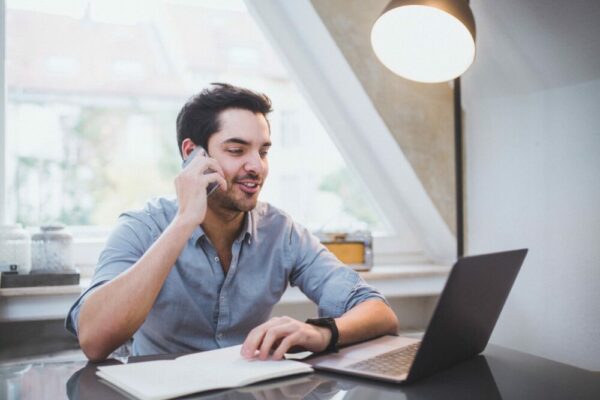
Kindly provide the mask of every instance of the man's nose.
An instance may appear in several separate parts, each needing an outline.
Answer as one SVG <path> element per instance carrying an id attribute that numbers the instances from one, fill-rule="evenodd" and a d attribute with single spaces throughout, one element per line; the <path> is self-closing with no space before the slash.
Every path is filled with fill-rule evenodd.
<path id="1" fill-rule="evenodd" d="M 261 159 L 260 154 L 256 153 L 251 153 L 248 157 L 245 163 L 244 167 L 247 172 L 252 172 L 256 174 L 258 174 L 262 173 L 263 168 Z"/>

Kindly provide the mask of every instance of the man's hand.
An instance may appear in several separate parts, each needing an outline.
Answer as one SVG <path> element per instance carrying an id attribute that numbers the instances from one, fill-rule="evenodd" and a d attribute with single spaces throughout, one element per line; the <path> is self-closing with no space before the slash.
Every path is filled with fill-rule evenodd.
<path id="1" fill-rule="evenodd" d="M 319 327 L 301 322 L 288 317 L 274 318 L 255 328 L 249 333 L 242 346 L 241 353 L 243 357 L 248 358 L 258 357 L 259 359 L 266 360 L 272 352 L 272 359 L 277 360 L 282 359 L 285 353 L 299 347 L 314 352 L 320 352 L 326 349 L 331 339 L 331 331 L 324 327 Z M 378 299 L 367 299 L 354 307 L 335 320 L 339 333 L 338 344 L 343 346 L 387 334 L 392 335 L 397 334 L 399 325 L 398 320 L 392 309 L 385 303 Z"/>
<path id="2" fill-rule="evenodd" d="M 258 350 L 258 358 L 262 360 L 266 360 L 272 352 L 272 359 L 277 360 L 282 359 L 285 353 L 293 347 L 301 347 L 309 351 L 316 352 L 322 351 L 326 349 L 331 339 L 331 332 L 328 328 L 314 326 L 288 317 L 275 317 L 253 329 L 248 335 L 242 346 L 241 353 L 244 358 L 251 358 L 256 356 Z"/>
<path id="3" fill-rule="evenodd" d="M 195 226 L 201 224 L 205 218 L 207 206 L 207 200 L 206 189 L 209 184 L 216 181 L 220 186 L 220 190 L 227 191 L 227 185 L 222 168 L 216 160 L 208 157 L 197 156 L 179 173 L 174 182 L 178 201 L 178 215 Z M 210 170 L 215 171 L 207 173 Z"/>

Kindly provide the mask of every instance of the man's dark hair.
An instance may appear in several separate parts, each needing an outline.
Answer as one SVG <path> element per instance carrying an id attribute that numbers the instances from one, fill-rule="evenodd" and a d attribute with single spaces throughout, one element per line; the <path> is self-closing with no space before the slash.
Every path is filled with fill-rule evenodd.
<path id="1" fill-rule="evenodd" d="M 262 114 L 266 117 L 268 113 L 272 111 L 271 101 L 266 95 L 224 83 L 212 83 L 210 87 L 203 90 L 198 94 L 192 97 L 183 107 L 179 113 L 176 121 L 177 139 L 180 155 L 182 151 L 181 146 L 184 139 L 189 138 L 197 145 L 201 146 L 208 151 L 208 141 L 210 136 L 220 130 L 220 123 L 219 116 L 221 112 L 230 109 L 242 109 Z"/>

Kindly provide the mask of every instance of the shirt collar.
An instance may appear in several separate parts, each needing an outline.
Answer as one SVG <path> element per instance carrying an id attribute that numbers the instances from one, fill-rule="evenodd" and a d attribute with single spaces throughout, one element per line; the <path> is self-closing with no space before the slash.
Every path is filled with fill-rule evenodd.
<path id="1" fill-rule="evenodd" d="M 245 213 L 244 217 L 244 221 L 240 235 L 236 238 L 236 242 L 245 241 L 249 246 L 256 238 L 256 219 L 255 210 L 250 211 Z M 193 243 L 197 243 L 201 238 L 206 236 L 206 235 L 202 227 L 199 224 L 194 230 L 190 239 Z"/>
<path id="2" fill-rule="evenodd" d="M 194 230 L 190 239 L 192 243 L 197 244 L 198 244 L 200 239 L 206 235 L 204 231 L 200 225 L 198 225 Z"/>
<path id="3" fill-rule="evenodd" d="M 247 245 L 251 245 L 252 241 L 256 239 L 256 235 L 255 210 L 250 211 L 245 213 L 243 227 L 240 234 L 236 240 L 237 242 L 245 240 Z"/>

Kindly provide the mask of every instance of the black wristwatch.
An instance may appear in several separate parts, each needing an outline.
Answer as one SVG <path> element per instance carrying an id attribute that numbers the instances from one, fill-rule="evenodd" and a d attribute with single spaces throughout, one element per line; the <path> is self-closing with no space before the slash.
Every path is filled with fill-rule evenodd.
<path id="1" fill-rule="evenodd" d="M 305 323 L 317 326 L 322 327 L 328 328 L 331 332 L 331 337 L 330 341 L 324 352 L 337 352 L 339 345 L 339 332 L 336 324 L 334 318 L 325 317 L 325 318 L 306 319 Z"/>

